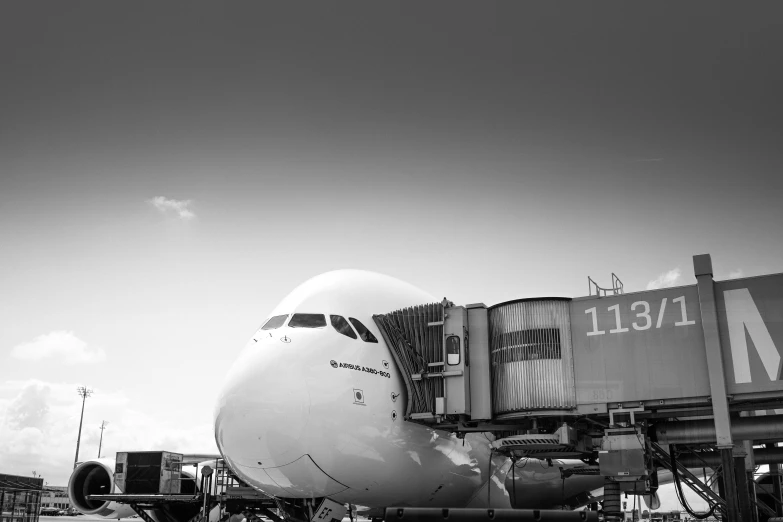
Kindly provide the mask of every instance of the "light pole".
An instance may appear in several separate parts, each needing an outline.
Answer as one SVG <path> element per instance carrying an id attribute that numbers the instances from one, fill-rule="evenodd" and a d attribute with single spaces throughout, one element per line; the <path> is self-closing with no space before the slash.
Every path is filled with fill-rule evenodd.
<path id="1" fill-rule="evenodd" d="M 83 386 L 77 388 L 77 393 L 81 396 L 83 400 L 81 412 L 80 422 L 78 435 L 77 440 L 76 453 L 74 463 L 74 468 L 75 470 L 78 461 L 79 449 L 83 418 L 84 408 L 85 402 L 87 397 L 91 396 L 94 391 Z"/>
<path id="2" fill-rule="evenodd" d="M 108 423 L 104 420 L 103 419 L 101 426 L 100 425 L 101 434 L 99 443 L 98 458 L 100 458 L 101 454 L 102 441 L 103 433 Z"/>

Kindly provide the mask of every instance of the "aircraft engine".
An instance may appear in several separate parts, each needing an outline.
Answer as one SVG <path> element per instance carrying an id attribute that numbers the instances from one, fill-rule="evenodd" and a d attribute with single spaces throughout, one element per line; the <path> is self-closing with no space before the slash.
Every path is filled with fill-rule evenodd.
<path id="1" fill-rule="evenodd" d="M 136 514 L 129 506 L 113 502 L 90 500 L 87 495 L 120 493 L 114 484 L 114 474 L 115 460 L 108 458 L 102 458 L 81 462 L 70 476 L 67 490 L 72 505 L 79 511 L 85 514 L 114 519 L 129 517 Z"/>

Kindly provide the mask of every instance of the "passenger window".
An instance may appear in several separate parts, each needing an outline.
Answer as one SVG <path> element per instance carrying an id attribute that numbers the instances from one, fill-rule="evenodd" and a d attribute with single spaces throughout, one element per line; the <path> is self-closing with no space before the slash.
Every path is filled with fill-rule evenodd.
<path id="1" fill-rule="evenodd" d="M 331 324 L 334 328 L 338 332 L 353 339 L 358 339 L 356 334 L 344 317 L 337 315 L 330 315 Z"/>
<path id="2" fill-rule="evenodd" d="M 452 366 L 460 364 L 460 338 L 455 335 L 451 335 L 446 338 L 446 343 L 447 363 Z"/>
<path id="3" fill-rule="evenodd" d="M 378 342 L 376 338 L 361 322 L 354 318 L 349 318 L 350 322 L 356 329 L 361 339 L 366 342 L 376 343 Z"/>
<path id="4" fill-rule="evenodd" d="M 261 330 L 272 330 L 278 328 L 284 324 L 286 319 L 287 319 L 288 315 L 280 315 L 272 317 L 266 321 L 266 323 L 262 326 Z"/>
<path id="5" fill-rule="evenodd" d="M 288 326 L 294 328 L 319 328 L 327 326 L 324 314 L 307 314 L 302 313 L 298 314 L 294 314 L 289 322 Z"/>

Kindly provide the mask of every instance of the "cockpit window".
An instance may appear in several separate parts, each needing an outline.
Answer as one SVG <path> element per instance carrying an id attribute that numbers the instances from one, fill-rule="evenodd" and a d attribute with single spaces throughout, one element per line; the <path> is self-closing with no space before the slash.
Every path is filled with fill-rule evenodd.
<path id="1" fill-rule="evenodd" d="M 349 318 L 350 322 L 356 329 L 361 339 L 366 342 L 376 343 L 378 342 L 375 336 L 358 320 L 354 318 Z"/>
<path id="2" fill-rule="evenodd" d="M 337 315 L 330 315 L 331 324 L 334 328 L 338 332 L 353 339 L 358 339 L 356 334 L 344 317 Z"/>
<path id="3" fill-rule="evenodd" d="M 294 314 L 289 322 L 288 326 L 294 328 L 319 328 L 327 326 L 324 314 L 313 314 L 297 313 L 299 314 Z"/>
<path id="4" fill-rule="evenodd" d="M 267 320 L 265 324 L 260 328 L 263 330 L 272 330 L 278 328 L 284 324 L 288 316 L 287 314 L 283 315 L 274 316 Z"/>

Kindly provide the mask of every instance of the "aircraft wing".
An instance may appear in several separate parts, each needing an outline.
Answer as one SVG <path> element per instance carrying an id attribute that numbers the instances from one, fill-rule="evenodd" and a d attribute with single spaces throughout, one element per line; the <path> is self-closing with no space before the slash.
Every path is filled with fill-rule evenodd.
<path id="1" fill-rule="evenodd" d="M 223 459 L 222 455 L 218 454 L 184 454 L 182 462 L 183 465 L 189 465 L 196 464 L 208 461 L 217 461 Z"/>

